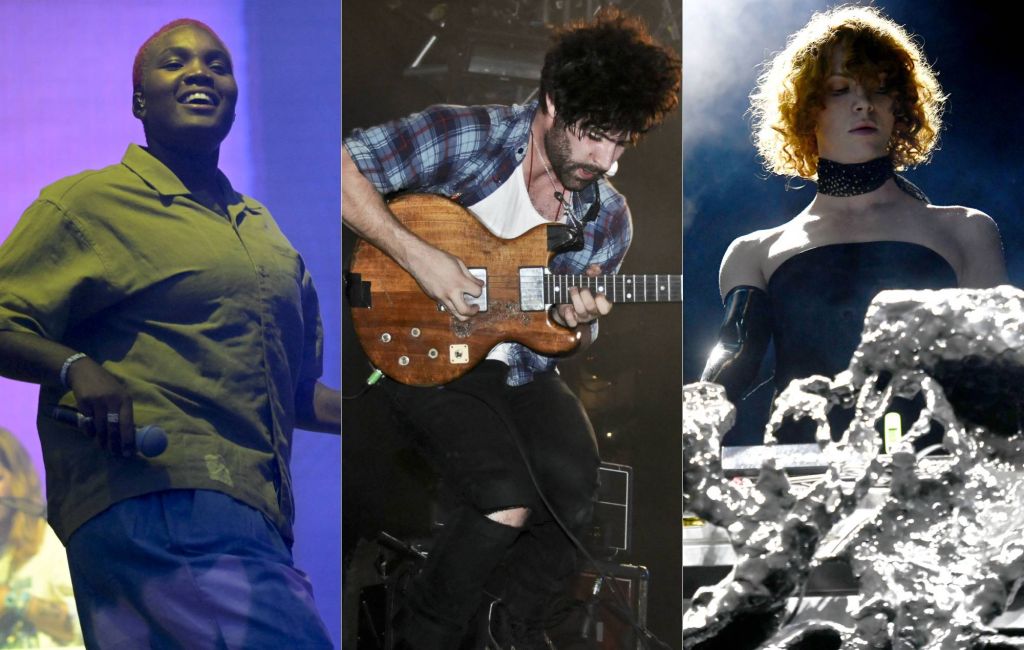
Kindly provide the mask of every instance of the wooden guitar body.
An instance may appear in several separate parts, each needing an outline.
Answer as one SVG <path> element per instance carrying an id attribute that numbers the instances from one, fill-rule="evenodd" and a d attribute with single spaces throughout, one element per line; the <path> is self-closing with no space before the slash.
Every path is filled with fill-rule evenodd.
<path id="1" fill-rule="evenodd" d="M 549 260 L 547 227 L 538 227 L 515 239 L 506 240 L 494 236 L 464 208 L 446 198 L 432 195 L 405 195 L 388 204 L 394 214 L 410 230 L 429 243 L 461 259 L 474 274 L 486 273 L 486 308 L 468 320 L 460 322 L 423 293 L 416 281 L 389 257 L 361 239 L 356 245 L 350 267 L 350 279 L 361 284 L 367 306 L 353 306 L 351 311 L 356 333 L 372 363 L 391 378 L 410 385 L 429 386 L 450 382 L 481 362 L 496 344 L 513 340 L 546 355 L 565 354 L 579 345 L 578 334 L 549 320 L 546 308 L 523 311 L 520 293 L 520 268 L 546 269 Z"/>

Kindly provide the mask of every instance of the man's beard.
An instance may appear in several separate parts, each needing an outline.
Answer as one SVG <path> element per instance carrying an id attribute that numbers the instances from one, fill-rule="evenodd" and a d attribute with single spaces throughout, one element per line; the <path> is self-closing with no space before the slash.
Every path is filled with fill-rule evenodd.
<path id="1" fill-rule="evenodd" d="M 546 154 L 552 168 L 553 173 L 568 191 L 580 191 L 597 181 L 607 171 L 602 168 L 573 161 L 571 157 L 570 133 L 563 123 L 556 118 L 554 125 L 544 134 L 544 145 Z M 576 170 L 580 170 L 592 173 L 595 177 L 588 179 L 582 179 L 575 175 Z"/>

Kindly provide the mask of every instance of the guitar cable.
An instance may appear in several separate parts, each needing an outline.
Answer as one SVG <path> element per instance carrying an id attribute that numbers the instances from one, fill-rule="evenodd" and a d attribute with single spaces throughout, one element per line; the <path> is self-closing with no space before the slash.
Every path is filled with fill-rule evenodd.
<path id="1" fill-rule="evenodd" d="M 365 381 L 363 386 L 356 392 L 354 394 L 346 395 L 342 392 L 341 396 L 343 400 L 351 400 L 359 398 L 365 394 L 384 377 L 384 373 L 371 365 L 372 371 Z"/>
<path id="2" fill-rule="evenodd" d="M 616 587 L 614 579 L 600 568 L 598 562 L 558 516 L 543 490 L 535 474 L 524 445 L 513 422 L 495 405 L 486 396 L 465 390 L 448 388 L 454 391 L 475 398 L 491 410 L 501 421 L 520 454 L 532 483 L 552 519 L 608 587 L 617 602 L 618 612 L 625 615 L 626 621 L 638 635 L 643 648 L 650 648 L 652 643 L 661 648 L 671 650 L 671 647 L 662 641 L 653 633 L 635 619 L 631 605 Z"/>

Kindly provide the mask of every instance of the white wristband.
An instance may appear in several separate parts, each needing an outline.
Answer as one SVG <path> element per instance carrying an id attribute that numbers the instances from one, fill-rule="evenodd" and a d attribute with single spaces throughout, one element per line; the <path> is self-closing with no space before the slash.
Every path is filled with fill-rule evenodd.
<path id="1" fill-rule="evenodd" d="M 69 388 L 67 381 L 67 374 L 72 364 L 79 360 L 87 357 L 86 353 L 78 352 L 73 354 L 66 359 L 63 364 L 60 371 L 60 379 L 61 383 L 65 388 Z"/>

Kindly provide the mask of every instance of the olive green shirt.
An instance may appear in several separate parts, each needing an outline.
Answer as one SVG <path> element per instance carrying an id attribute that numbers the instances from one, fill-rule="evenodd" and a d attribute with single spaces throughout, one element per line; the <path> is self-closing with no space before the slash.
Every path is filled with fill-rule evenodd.
<path id="1" fill-rule="evenodd" d="M 305 265 L 263 205 L 234 191 L 223 174 L 219 177 L 229 203 L 229 219 L 197 203 L 173 172 L 143 149 L 132 144 L 120 164 L 63 178 L 42 191 L 0 249 L 0 330 L 37 334 L 85 353 L 122 381 L 133 401 L 136 425 L 159 424 L 168 434 L 168 450 L 154 458 L 122 458 L 100 448 L 94 440 L 48 417 L 56 404 L 74 406 L 74 395 L 64 387 L 43 385 L 40 392 L 38 424 L 46 470 L 49 521 L 63 542 L 84 522 L 120 500 L 167 489 L 208 489 L 221 491 L 264 512 L 291 543 L 294 508 L 289 470 L 296 392 L 300 384 L 318 379 L 322 371 L 322 333 L 316 294 Z"/>

